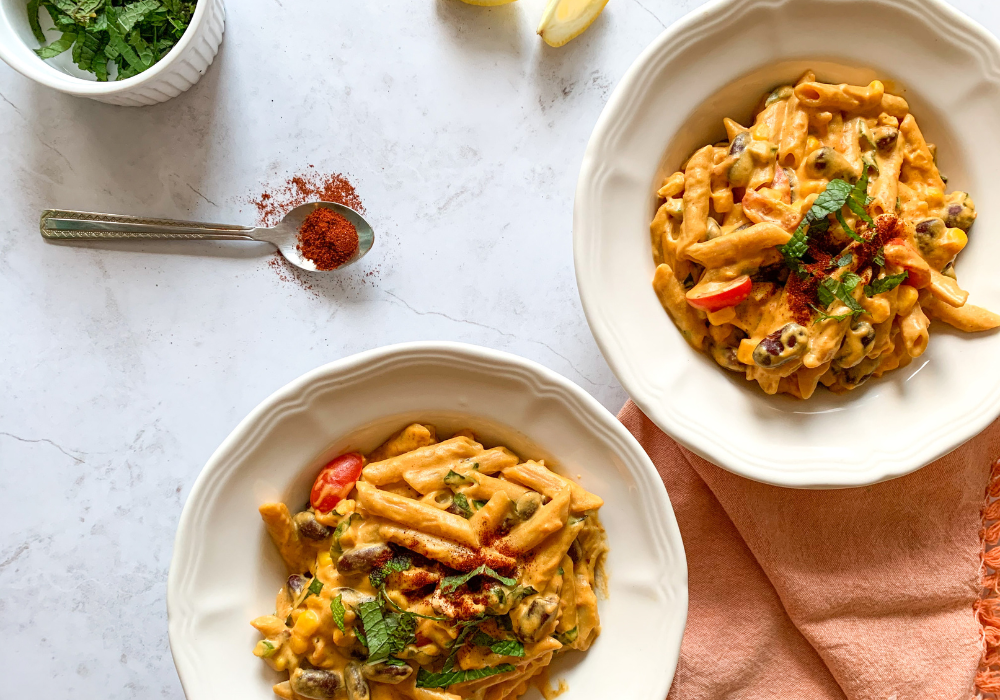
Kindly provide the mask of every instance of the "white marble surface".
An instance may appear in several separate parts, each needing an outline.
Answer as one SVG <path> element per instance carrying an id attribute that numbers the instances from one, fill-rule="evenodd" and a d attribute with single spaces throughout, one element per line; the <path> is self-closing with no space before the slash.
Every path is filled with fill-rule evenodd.
<path id="1" fill-rule="evenodd" d="M 532 32 L 544 0 L 526 0 L 490 10 L 453 1 L 230 0 L 226 37 L 214 67 L 192 91 L 164 105 L 135 111 L 50 93 L 0 65 L 0 317 L 3 321 L 0 420 L 0 634 L 16 650 L 3 697 L 182 698 L 167 644 L 164 596 L 174 530 L 187 492 L 208 456 L 242 417 L 274 389 L 319 364 L 379 345 L 415 339 L 453 339 L 499 348 L 537 360 L 577 382 L 614 412 L 625 398 L 589 333 L 577 296 L 571 250 L 571 212 L 576 176 L 590 130 L 616 81 L 649 40 L 700 0 L 614 0 L 588 33 L 559 51 L 544 46 Z M 202 245 L 109 245 L 101 249 L 48 245 L 36 233 L 40 210 L 54 207 L 252 223 L 255 213 L 245 199 L 311 163 L 319 170 L 348 172 L 380 237 L 361 265 L 328 277 L 285 282 L 268 266 L 266 249 Z M 989 0 L 964 0 L 954 4 L 998 32 L 1000 12 Z"/>

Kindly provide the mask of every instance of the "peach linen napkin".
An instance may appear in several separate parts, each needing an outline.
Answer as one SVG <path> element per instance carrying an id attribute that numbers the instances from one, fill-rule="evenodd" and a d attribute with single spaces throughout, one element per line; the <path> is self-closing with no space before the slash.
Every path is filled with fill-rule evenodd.
<path id="1" fill-rule="evenodd" d="M 820 700 L 967 700 L 1000 691 L 1000 603 L 995 599 L 1000 548 L 989 551 L 1000 537 L 1000 447 L 1000 421 L 954 452 L 911 475 L 865 488 L 817 491 L 777 488 L 738 477 L 694 455 L 668 438 L 629 400 L 618 417 L 644 447 L 665 483 L 680 526 L 689 566 L 690 605 L 680 660 L 669 697 L 673 700 L 773 699 Z"/>

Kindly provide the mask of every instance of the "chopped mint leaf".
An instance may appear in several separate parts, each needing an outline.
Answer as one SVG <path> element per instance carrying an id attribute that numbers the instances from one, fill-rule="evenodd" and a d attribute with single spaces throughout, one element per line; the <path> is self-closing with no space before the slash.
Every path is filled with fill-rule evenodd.
<path id="1" fill-rule="evenodd" d="M 579 633 L 577 627 L 575 627 L 563 633 L 558 633 L 554 635 L 557 640 L 564 645 L 569 645 L 576 641 Z"/>
<path id="2" fill-rule="evenodd" d="M 346 632 L 345 625 L 345 613 L 346 611 L 342 601 L 342 595 L 338 594 L 331 602 L 330 606 L 333 619 L 338 628 L 343 632 Z"/>
<path id="3" fill-rule="evenodd" d="M 486 575 L 508 586 L 513 586 L 517 584 L 516 579 L 504 577 L 486 565 L 482 565 L 467 573 L 447 577 L 442 580 L 440 586 L 441 593 L 448 593 L 456 589 L 478 575 Z"/>
<path id="4" fill-rule="evenodd" d="M 399 553 L 394 555 L 383 565 L 372 570 L 369 575 L 369 579 L 373 588 L 377 590 L 383 586 L 387 577 L 391 574 L 408 570 L 412 564 L 410 556 L 405 553 Z"/>
<path id="5" fill-rule="evenodd" d="M 63 36 L 56 41 L 39 49 L 37 53 L 43 59 L 52 58 L 73 47 L 73 62 L 83 70 L 92 72 L 99 82 L 108 80 L 108 64 L 113 61 L 118 68 L 118 81 L 137 75 L 153 65 L 170 51 L 188 28 L 196 7 L 196 0 L 25 0 L 29 24 L 35 38 L 43 45 L 46 40 L 39 21 L 39 10 L 44 7 Z"/>
<path id="6" fill-rule="evenodd" d="M 817 317 L 813 324 L 827 320 L 831 320 L 839 322 L 847 319 L 853 316 L 853 313 L 849 312 L 838 315 L 833 315 L 829 314 L 815 305 L 809 304 L 817 314 Z"/>
<path id="7" fill-rule="evenodd" d="M 850 253 L 844 253 L 835 263 L 837 267 L 845 267 L 849 265 L 853 262 L 853 255 Z"/>
<path id="8" fill-rule="evenodd" d="M 877 265 L 884 266 L 886 262 L 884 256 L 884 246 L 879 248 L 875 255 L 873 260 Z"/>
<path id="9" fill-rule="evenodd" d="M 839 223 L 846 234 L 854 240 L 861 243 L 865 243 L 865 239 L 852 229 L 846 220 L 841 209 L 836 211 L 836 217 Z"/>
<path id="10" fill-rule="evenodd" d="M 864 292 L 867 297 L 871 297 L 878 294 L 890 291 L 905 281 L 908 277 L 908 272 L 904 270 L 903 272 L 893 275 L 889 275 L 883 278 L 874 280 L 871 284 L 865 285 Z"/>
<path id="11" fill-rule="evenodd" d="M 474 645 L 489 648 L 495 654 L 503 656 L 520 657 L 524 656 L 525 652 L 523 644 L 516 640 L 498 640 L 482 632 L 477 632 L 472 641 Z"/>
<path id="12" fill-rule="evenodd" d="M 479 669 L 443 671 L 439 673 L 432 673 L 420 668 L 416 681 L 416 688 L 445 688 L 455 684 L 467 682 L 514 671 L 515 667 L 510 664 L 501 664 L 497 666 Z"/>
<path id="13" fill-rule="evenodd" d="M 73 32 L 64 32 L 60 38 L 48 46 L 35 50 L 35 52 L 41 59 L 48 59 L 59 55 L 72 48 L 77 38 L 77 33 Z"/>
<path id="14" fill-rule="evenodd" d="M 29 0 L 27 7 L 27 13 L 29 25 L 36 40 L 41 44 L 46 43 L 46 38 L 41 28 L 39 18 L 40 0 Z"/>
<path id="15" fill-rule="evenodd" d="M 867 192 L 869 180 L 868 171 L 868 167 L 863 167 L 863 172 L 861 177 L 851 191 L 846 203 L 849 208 L 862 220 L 870 226 L 874 224 L 874 222 L 867 212 L 866 207 L 870 201 Z"/>
<path id="16" fill-rule="evenodd" d="M 864 310 L 851 294 L 860 281 L 859 277 L 852 273 L 846 273 L 843 280 L 837 280 L 831 277 L 827 277 L 820 282 L 817 292 L 819 300 L 824 306 L 829 307 L 836 298 L 850 309 L 853 314 L 861 314 Z"/>
<path id="17" fill-rule="evenodd" d="M 451 488 L 455 488 L 463 486 L 471 486 L 474 482 L 470 479 L 450 469 L 444 478 L 444 483 Z"/>
<path id="18" fill-rule="evenodd" d="M 461 511 L 462 515 L 467 518 L 471 517 L 472 511 L 466 496 L 461 493 L 455 493 L 452 500 L 453 504 L 457 509 Z"/>

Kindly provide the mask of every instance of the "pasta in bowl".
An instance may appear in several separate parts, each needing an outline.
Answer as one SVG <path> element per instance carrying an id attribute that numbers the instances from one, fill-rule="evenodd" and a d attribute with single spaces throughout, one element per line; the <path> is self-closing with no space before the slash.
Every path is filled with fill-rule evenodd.
<path id="1" fill-rule="evenodd" d="M 276 671 L 289 673 L 289 680 L 274 685 L 274 694 L 286 700 L 344 697 L 353 700 L 380 698 L 514 700 L 533 683 L 547 689 L 547 670 L 554 654 L 587 649 L 600 632 L 596 598 L 608 546 L 597 512 L 604 501 L 534 460 L 523 461 L 503 445 L 485 450 L 469 429 L 439 443 L 435 426 L 414 423 L 397 432 L 366 458 L 354 451 L 335 458 L 316 477 L 308 507 L 293 516 L 284 503 L 264 503 L 259 511 L 290 575 L 278 595 L 274 614 L 257 617 L 252 624 L 263 636 L 253 651 Z"/>
<path id="2" fill-rule="evenodd" d="M 656 194 L 662 199 L 650 227 L 655 273 L 652 284 L 660 301 L 690 345 L 710 355 L 722 368 L 743 374 L 769 394 L 784 393 L 806 400 L 821 383 L 836 393 L 853 390 L 871 378 L 905 366 L 927 350 L 930 319 L 940 320 L 968 333 L 1000 327 L 999 315 L 966 302 L 969 295 L 958 284 L 954 261 L 967 242 L 976 213 L 972 198 L 961 190 L 949 193 L 936 164 L 936 148 L 926 142 L 905 99 L 889 93 L 878 79 L 865 86 L 823 83 L 809 70 L 796 84 L 779 86 L 761 100 L 750 127 L 726 118 L 727 141 L 699 148 L 678 171 L 668 176 Z"/>

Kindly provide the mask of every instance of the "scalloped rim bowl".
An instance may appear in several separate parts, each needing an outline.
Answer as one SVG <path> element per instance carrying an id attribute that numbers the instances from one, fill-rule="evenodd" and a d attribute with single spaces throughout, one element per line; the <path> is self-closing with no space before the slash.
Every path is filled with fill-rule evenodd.
<path id="1" fill-rule="evenodd" d="M 371 450 L 400 425 L 413 420 L 432 421 L 445 431 L 470 426 L 487 442 L 507 444 L 524 457 L 546 457 L 606 500 L 600 513 L 609 537 L 609 597 L 599 601 L 603 634 L 586 654 L 570 654 L 553 665 L 553 677 L 568 680 L 567 700 L 595 697 L 626 697 L 638 700 L 662 700 L 667 694 L 678 657 L 687 608 L 686 560 L 668 496 L 649 458 L 628 431 L 592 397 L 565 378 L 534 363 L 509 354 L 458 343 L 406 343 L 359 354 L 318 368 L 280 389 L 251 412 L 214 453 L 197 479 L 181 515 L 169 574 L 167 595 L 170 647 L 188 700 L 214 700 L 220 697 L 273 700 L 271 685 L 281 679 L 250 653 L 258 636 L 248 621 L 273 610 L 275 596 L 284 579 L 284 568 L 262 526 L 256 508 L 266 501 L 306 502 L 312 478 L 326 459 L 349 449 Z M 656 659 L 657 663 L 631 664 L 635 658 Z M 629 667 L 629 674 L 610 672 Z"/>
<path id="2" fill-rule="evenodd" d="M 225 26 L 225 8 L 222 0 L 199 0 L 189 26 L 178 42 L 161 60 L 139 75 L 121 81 L 99 82 L 93 79 L 79 77 L 72 72 L 83 74 L 72 63 L 67 52 L 48 63 L 33 53 L 38 44 L 30 29 L 26 9 L 27 0 L 0 0 L 0 59 L 29 79 L 62 92 L 103 102 L 125 106 L 142 106 L 160 103 L 177 96 L 197 83 L 214 60 L 222 40 Z"/>
<path id="3" fill-rule="evenodd" d="M 913 363 L 842 397 L 820 388 L 808 402 L 782 396 L 769 397 L 739 375 L 728 373 L 688 346 L 658 302 L 650 284 L 654 270 L 648 236 L 658 183 L 697 147 L 724 137 L 723 116 L 746 121 L 763 92 L 795 79 L 808 67 L 815 67 L 821 81 L 866 83 L 877 76 L 906 98 L 928 140 L 938 144 L 941 170 L 950 176 L 950 188 L 971 192 L 980 213 L 958 265 L 959 280 L 971 293 L 970 302 L 1000 311 L 1000 236 L 992 235 L 1000 220 L 999 142 L 982 135 L 1000 131 L 1000 44 L 988 31 L 939 0 L 725 0 L 707 4 L 667 29 L 637 59 L 620 82 L 597 123 L 584 157 L 575 200 L 574 250 L 578 284 L 586 315 L 606 360 L 635 402 L 662 430 L 702 457 L 747 478 L 782 486 L 819 488 L 865 485 L 909 473 L 946 454 L 985 428 L 1000 412 L 1000 333 L 961 334 L 934 323 L 928 351 Z"/>

